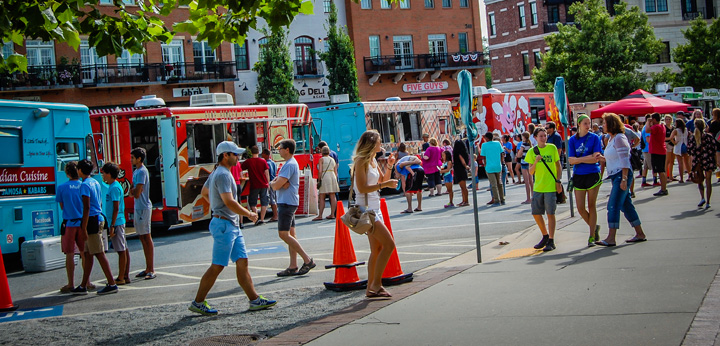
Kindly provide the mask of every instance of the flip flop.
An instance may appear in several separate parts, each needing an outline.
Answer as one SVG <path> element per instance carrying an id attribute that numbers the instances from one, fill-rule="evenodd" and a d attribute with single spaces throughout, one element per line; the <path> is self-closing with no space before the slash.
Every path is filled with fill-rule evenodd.
<path id="1" fill-rule="evenodd" d="M 414 211 L 417 212 L 421 212 L 422 210 L 423 209 L 415 208 Z"/>
<path id="2" fill-rule="evenodd" d="M 148 272 L 145 277 L 144 279 L 147 280 L 155 279 L 156 277 L 156 275 L 152 272 Z"/>
<path id="3" fill-rule="evenodd" d="M 145 277 L 147 274 L 145 270 L 144 270 L 134 276 L 137 278 Z"/>
<path id="4" fill-rule="evenodd" d="M 326 219 L 330 220 L 335 219 L 335 217 L 329 216 L 324 219 Z"/>
<path id="5" fill-rule="evenodd" d="M 310 221 L 321 221 L 324 219 L 321 217 L 317 217 L 315 218 L 314 218 Z"/>
<path id="6" fill-rule="evenodd" d="M 595 244 L 598 245 L 608 247 L 612 247 L 617 245 L 615 244 L 606 242 L 605 240 L 600 240 L 602 241 L 595 241 Z"/>
<path id="7" fill-rule="evenodd" d="M 405 210 L 404 210 L 399 213 L 404 214 L 414 213 L 412 212 L 414 211 Z"/>
<path id="8" fill-rule="evenodd" d="M 469 206 L 469 203 L 461 202 L 463 203 L 460 203 L 456 206 L 461 207 Z"/>
<path id="9" fill-rule="evenodd" d="M 644 242 L 648 240 L 645 238 L 641 238 L 633 237 L 625 241 L 627 243 L 631 243 Z"/>

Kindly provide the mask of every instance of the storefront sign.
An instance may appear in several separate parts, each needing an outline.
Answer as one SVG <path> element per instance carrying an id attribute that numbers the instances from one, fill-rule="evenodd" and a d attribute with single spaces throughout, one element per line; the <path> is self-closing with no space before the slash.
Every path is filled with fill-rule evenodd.
<path id="1" fill-rule="evenodd" d="M 327 86 L 320 86 L 316 87 L 302 87 L 298 89 L 299 95 L 299 102 L 304 103 L 308 102 L 325 101 L 329 101 L 329 97 L 327 91 Z"/>
<path id="2" fill-rule="evenodd" d="M 11 196 L 18 196 L 41 195 L 51 195 L 55 194 L 55 187 L 54 183 L 49 185 L 36 185 L 8 186 L 0 186 L 0 197 Z"/>
<path id="3" fill-rule="evenodd" d="M 50 167 L 21 167 L 19 168 L 4 168 L 0 169 L 0 185 L 16 183 L 41 183 L 54 182 L 55 179 L 54 174 L 54 168 Z"/>
<path id="4" fill-rule="evenodd" d="M 190 87 L 186 88 L 173 88 L 173 97 L 189 97 L 192 95 L 207 94 L 210 92 L 209 87 Z"/>
<path id="5" fill-rule="evenodd" d="M 703 94 L 703 98 L 712 99 L 716 99 L 716 100 L 720 99 L 720 91 L 717 89 L 703 89 L 702 92 Z"/>
<path id="6" fill-rule="evenodd" d="M 443 81 L 441 82 L 436 82 L 414 83 L 408 83 L 403 85 L 403 91 L 413 94 L 434 93 L 438 93 L 448 88 L 448 82 Z"/>

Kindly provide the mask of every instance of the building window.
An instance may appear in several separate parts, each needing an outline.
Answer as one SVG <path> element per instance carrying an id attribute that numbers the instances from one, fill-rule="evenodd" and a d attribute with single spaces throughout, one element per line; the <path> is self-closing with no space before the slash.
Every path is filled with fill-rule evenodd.
<path id="1" fill-rule="evenodd" d="M 81 74 L 84 83 L 90 83 L 105 82 L 104 78 L 107 77 L 107 68 L 106 70 L 107 61 L 106 57 L 98 57 L 95 48 L 89 46 L 88 40 L 81 40 L 80 48 L 81 58 Z M 28 53 L 28 62 L 30 62 L 29 55 Z"/>
<path id="2" fill-rule="evenodd" d="M 183 40 L 172 40 L 170 44 L 161 43 L 162 51 L 163 63 L 167 64 L 180 63 L 184 62 L 183 47 Z"/>
<path id="3" fill-rule="evenodd" d="M 195 41 L 193 43 L 193 47 L 194 67 L 196 72 L 199 71 L 206 72 L 211 70 L 210 66 L 215 63 L 216 59 L 216 55 L 215 51 L 211 48 L 208 42 L 204 41 Z"/>
<path id="4" fill-rule="evenodd" d="M 548 8 L 548 23 L 558 23 L 559 21 L 559 6 L 557 5 L 549 5 Z"/>
<path id="5" fill-rule="evenodd" d="M 645 10 L 647 13 L 666 12 L 668 11 L 667 2 L 667 0 L 645 0 Z M 689 0 L 682 0 L 683 6 L 686 6 L 685 2 Z M 694 5 L 694 1 L 690 1 L 693 3 Z"/>
<path id="6" fill-rule="evenodd" d="M 100 0 L 100 4 L 104 4 L 113 5 L 115 1 L 111 0 Z M 134 5 L 136 4 L 134 0 L 123 0 L 123 3 L 126 5 Z"/>
<path id="7" fill-rule="evenodd" d="M 433 58 L 430 64 L 440 64 L 445 63 L 447 50 L 446 35 L 444 34 L 435 34 L 431 35 L 428 35 L 429 54 L 433 54 Z"/>
<path id="8" fill-rule="evenodd" d="M 534 61 L 535 67 L 540 68 L 541 68 L 542 64 L 542 59 L 539 51 L 535 51 L 537 52 L 534 52 Z"/>
<path id="9" fill-rule="evenodd" d="M 459 33 L 458 36 L 459 48 L 459 52 L 462 53 L 466 53 L 468 50 L 468 46 L 467 33 Z"/>
<path id="10" fill-rule="evenodd" d="M 381 55 L 380 50 L 380 37 L 377 35 L 370 35 L 369 38 L 370 56 L 373 57 L 378 57 Z"/>
<path id="11" fill-rule="evenodd" d="M 236 70 L 249 70 L 249 62 L 247 46 L 247 41 L 246 39 L 242 46 L 238 44 L 234 44 L 234 50 L 236 66 Z"/>
<path id="12" fill-rule="evenodd" d="M 2 46 L 2 50 L 1 53 L 3 58 L 6 59 L 13 54 L 14 50 L 14 46 L 13 42 L 9 41 L 11 42 L 3 42 Z"/>
<path id="13" fill-rule="evenodd" d="M 410 0 L 400 0 L 399 2 L 401 10 L 402 9 L 409 9 L 410 7 Z"/>
<path id="14" fill-rule="evenodd" d="M 426 0 L 424 1 L 425 5 L 425 8 L 431 9 L 434 8 L 434 0 Z"/>
<path id="15" fill-rule="evenodd" d="M 390 0 L 381 0 L 381 9 L 389 9 L 391 8 L 390 4 Z"/>
<path id="16" fill-rule="evenodd" d="M 372 9 L 372 4 L 371 0 L 361 0 L 361 9 Z"/>
<path id="17" fill-rule="evenodd" d="M 606 7 L 608 12 L 611 16 L 615 16 L 616 13 L 615 12 L 614 5 L 620 3 L 620 0 L 606 0 Z"/>
<path id="18" fill-rule="evenodd" d="M 536 2 L 532 2 L 530 3 L 531 17 L 531 25 L 533 26 L 538 24 L 538 17 L 537 4 Z"/>
<path id="19" fill-rule="evenodd" d="M 670 44 L 668 41 L 664 41 L 666 42 L 663 42 L 664 46 L 663 49 L 658 56 L 656 64 L 663 64 L 670 63 L 671 61 L 670 48 Z"/>
<path id="20" fill-rule="evenodd" d="M 18 150 L 7 150 L 0 157 L 0 166 L 4 167 L 9 166 L 20 166 L 24 163 L 23 144 L 22 146 L 23 140 L 22 126 L 14 126 L 0 125 L 0 146 L 6 148 L 18 148 Z"/>
<path id="21" fill-rule="evenodd" d="M 518 6 L 519 20 L 520 28 L 525 28 L 526 26 L 525 4 L 521 4 L 519 5 Z"/>
<path id="22" fill-rule="evenodd" d="M 529 56 L 528 53 L 522 53 L 523 71 L 523 76 L 525 77 L 530 76 Z"/>
<path id="23" fill-rule="evenodd" d="M 55 65 L 54 44 L 52 41 L 28 40 L 26 42 L 26 55 L 28 66 Z M 85 44 L 87 44 L 87 40 L 84 40 Z"/>
<path id="24" fill-rule="evenodd" d="M 332 0 L 323 0 L 323 4 L 324 10 L 325 13 L 329 13 L 331 12 L 331 8 Z"/>
<path id="25" fill-rule="evenodd" d="M 315 58 L 312 52 L 314 48 L 312 38 L 306 36 L 302 36 L 295 39 L 295 57 L 296 75 L 312 75 L 317 74 L 317 70 L 315 62 Z"/>
<path id="26" fill-rule="evenodd" d="M 117 58 L 117 64 L 120 65 L 138 66 L 144 64 L 144 56 L 141 54 L 131 54 L 128 50 L 124 49 L 120 57 Z"/>
<path id="27" fill-rule="evenodd" d="M 496 34 L 495 14 L 494 13 L 490 13 L 489 15 L 488 13 L 488 23 L 490 34 L 490 36 L 495 36 Z"/>
<path id="28" fill-rule="evenodd" d="M 452 6 L 451 0 L 442 0 L 442 7 L 445 8 L 451 8 Z"/>
<path id="29" fill-rule="evenodd" d="M 412 40 L 412 36 L 408 35 L 400 35 L 398 36 L 393 36 L 393 43 L 394 53 L 396 61 L 396 69 L 405 69 L 412 68 L 414 64 L 413 53 Z"/>
<path id="30" fill-rule="evenodd" d="M 467 0 L 460 0 L 460 6 L 461 8 L 465 8 L 469 7 L 469 1 Z"/>

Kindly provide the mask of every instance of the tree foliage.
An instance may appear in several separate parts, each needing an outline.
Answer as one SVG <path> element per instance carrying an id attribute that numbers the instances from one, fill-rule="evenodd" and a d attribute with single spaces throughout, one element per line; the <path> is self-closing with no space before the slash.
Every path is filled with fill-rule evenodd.
<path id="1" fill-rule="evenodd" d="M 337 10 L 334 1 L 331 5 L 331 11 L 328 20 L 328 50 L 320 54 L 320 59 L 325 62 L 328 71 L 327 78 L 329 81 L 329 95 L 348 94 L 349 98 L 349 102 L 356 102 L 360 101 L 357 76 L 357 70 L 355 60 L 353 43 L 345 31 L 337 26 Z"/>
<path id="2" fill-rule="evenodd" d="M 628 9 L 625 2 L 615 5 L 615 16 L 611 17 L 601 0 L 587 0 L 583 2 L 575 2 L 568 11 L 575 16 L 575 21 L 580 27 L 558 24 L 559 31 L 544 38 L 551 50 L 546 54 L 542 54 L 543 67 L 533 69 L 533 80 L 538 91 L 552 91 L 556 76 L 563 76 L 566 82 L 566 91 L 571 102 L 602 100 L 617 100 L 631 92 L 646 85 L 646 76 L 637 70 L 644 64 L 655 62 L 664 45 L 655 37 L 653 29 L 648 23 L 647 16 L 634 6 Z"/>
<path id="3" fill-rule="evenodd" d="M 679 45 L 673 50 L 674 60 L 682 70 L 681 75 L 681 79 L 686 86 L 692 86 L 697 90 L 704 88 L 717 88 L 720 84 L 720 20 L 716 19 L 708 26 L 704 19 L 698 18 L 691 22 L 690 27 L 682 33 L 687 40 L 686 44 Z"/>
<path id="4" fill-rule="evenodd" d="M 681 86 L 677 83 L 680 83 L 680 78 L 678 74 L 668 67 L 664 67 L 660 72 L 649 73 L 650 78 L 646 87 L 645 90 L 649 91 L 655 88 L 657 84 L 662 83 L 666 83 L 671 86 Z"/>
<path id="5" fill-rule="evenodd" d="M 261 46 L 260 53 L 260 58 L 251 69 L 258 74 L 257 87 L 255 97 L 257 104 L 287 104 L 298 103 L 299 97 L 297 90 L 293 87 L 293 71 L 286 31 L 282 29 L 273 30 L 271 34 L 268 34 L 267 30 L 263 28 L 262 32 L 267 38 L 267 43 Z"/>
<path id="6" fill-rule="evenodd" d="M 113 0 L 114 13 L 110 15 L 103 14 L 98 8 L 100 0 L 0 0 L 0 43 L 13 41 L 17 46 L 22 46 L 25 38 L 66 43 L 77 50 L 80 44 L 80 35 L 88 35 L 88 45 L 95 48 L 99 56 L 113 55 L 120 56 L 124 48 L 133 53 L 143 53 L 145 42 L 169 42 L 178 31 L 196 35 L 199 41 L 206 41 L 215 49 L 223 42 L 243 42 L 246 34 L 252 28 L 256 28 L 257 20 L 264 19 L 273 30 L 290 24 L 297 13 L 311 14 L 313 9 L 311 0 L 148 0 Z M 0 71 L 26 71 L 27 62 L 24 56 L 15 53 L 9 57 L 0 57 Z M 162 20 L 181 6 L 188 8 L 189 16 L 187 20 L 173 24 L 171 29 Z M 137 6 L 126 7 L 127 2 Z"/>

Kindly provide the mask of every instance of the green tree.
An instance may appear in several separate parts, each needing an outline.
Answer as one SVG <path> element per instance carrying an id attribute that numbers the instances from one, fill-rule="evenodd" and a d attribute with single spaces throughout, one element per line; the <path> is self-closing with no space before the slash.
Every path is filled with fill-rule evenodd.
<path id="1" fill-rule="evenodd" d="M 328 50 L 320 54 L 320 59 L 325 62 L 328 71 L 327 78 L 329 81 L 329 95 L 348 94 L 350 102 L 356 102 L 360 101 L 357 77 L 357 71 L 354 54 L 354 47 L 351 40 L 345 31 L 337 26 L 337 10 L 334 1 L 331 5 L 331 11 L 328 20 Z"/>
<path id="2" fill-rule="evenodd" d="M 107 15 L 98 10 L 99 0 L 0 0 L 0 43 L 13 42 L 20 47 L 25 37 L 65 43 L 77 50 L 80 44 L 80 35 L 87 35 L 89 45 L 96 48 L 98 56 L 114 55 L 120 56 L 124 48 L 133 53 L 144 53 L 144 43 L 149 42 L 169 42 L 178 31 L 196 35 L 198 40 L 207 42 L 215 49 L 224 41 L 243 42 L 246 34 L 251 28 L 255 28 L 259 19 L 263 19 L 273 29 L 289 25 L 298 13 L 312 14 L 312 0 L 262 0 L 246 1 L 224 0 L 113 0 L 114 14 Z M 8 57 L 0 57 L 0 71 L 27 71 L 26 57 L 16 53 Z M 163 20 L 180 6 L 186 6 L 190 16 L 186 21 L 175 23 L 171 29 L 167 28 Z M 139 6 L 125 8 L 126 2 Z"/>
<path id="3" fill-rule="evenodd" d="M 648 23 L 647 15 L 634 6 L 628 9 L 625 2 L 615 5 L 615 16 L 611 17 L 601 0 L 587 0 L 583 2 L 575 2 L 568 11 L 574 15 L 577 26 L 557 24 L 560 31 L 544 38 L 551 50 L 542 56 L 542 67 L 533 69 L 533 80 L 538 91 L 552 91 L 556 76 L 563 76 L 566 82 L 566 91 L 571 102 L 602 100 L 617 100 L 631 92 L 646 85 L 647 76 L 637 70 L 644 64 L 655 62 L 664 45 L 655 37 L 653 29 Z"/>
<path id="4" fill-rule="evenodd" d="M 683 35 L 688 40 L 686 44 L 678 45 L 673 51 L 674 60 L 682 70 L 681 75 L 681 79 L 684 85 L 688 86 L 692 86 L 697 90 L 704 88 L 717 88 L 720 84 L 720 20 L 714 19 L 709 27 L 703 19 L 699 18 L 692 21 L 690 26 L 687 30 L 683 31 Z"/>
<path id="5" fill-rule="evenodd" d="M 267 43 L 261 46 L 260 54 L 260 58 L 251 69 L 258 74 L 258 81 L 255 99 L 258 104 L 283 104 L 298 103 L 299 97 L 297 90 L 293 87 L 293 69 L 285 29 L 275 29 L 268 35 L 267 29 L 260 30 L 267 38 Z"/>

